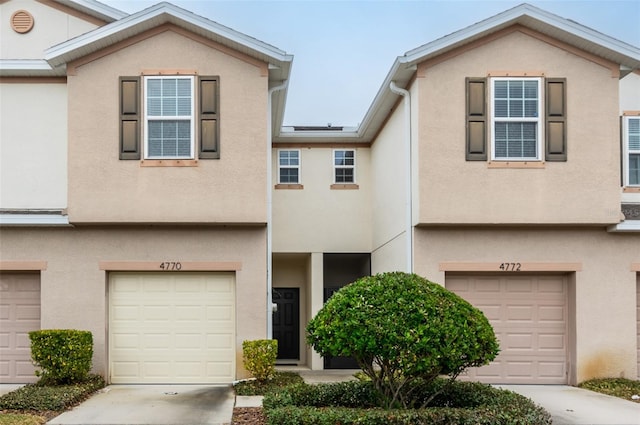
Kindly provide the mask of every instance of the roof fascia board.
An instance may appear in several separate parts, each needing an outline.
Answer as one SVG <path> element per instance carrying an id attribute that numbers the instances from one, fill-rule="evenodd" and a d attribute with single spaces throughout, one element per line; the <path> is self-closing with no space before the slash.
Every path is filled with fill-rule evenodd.
<path id="1" fill-rule="evenodd" d="M 622 222 L 615 225 L 612 225 L 607 228 L 607 231 L 612 233 L 625 232 L 636 232 L 640 233 L 640 220 L 626 220 Z"/>
<path id="2" fill-rule="evenodd" d="M 64 215 L 50 214 L 0 214 L 0 226 L 70 226 L 68 216 Z"/>
<path id="3" fill-rule="evenodd" d="M 113 22 L 129 15 L 127 13 L 104 4 L 94 0 L 37 0 L 44 4 L 51 3 L 57 3 L 60 5 L 65 6 L 98 19 L 107 23 Z"/>
<path id="4" fill-rule="evenodd" d="M 276 64 L 292 61 L 292 56 L 274 47 L 202 17 L 196 15 L 168 3 L 161 3 L 132 15 L 127 16 L 120 20 L 96 29 L 50 48 L 45 51 L 45 60 L 55 66 L 65 62 L 64 55 L 87 45 L 109 37 L 135 26 L 145 21 L 158 17 L 166 16 L 165 22 L 179 23 L 181 21 L 198 27 L 227 39 L 232 42 L 249 48 L 272 59 Z"/>

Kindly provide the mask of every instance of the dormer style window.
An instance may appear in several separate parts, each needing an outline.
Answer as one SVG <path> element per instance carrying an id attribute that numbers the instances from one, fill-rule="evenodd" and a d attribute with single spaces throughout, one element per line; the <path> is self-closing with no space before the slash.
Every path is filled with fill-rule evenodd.
<path id="1" fill-rule="evenodd" d="M 220 158 L 219 134 L 219 78 L 189 75 L 149 75 L 142 77 L 120 77 L 120 159 L 142 159 L 149 160 L 216 159 Z"/>
<path id="2" fill-rule="evenodd" d="M 526 162 L 567 161 L 566 118 L 566 80 L 561 78 L 496 76 L 487 78 L 466 78 L 466 161 Z"/>
<path id="3" fill-rule="evenodd" d="M 640 116 L 623 116 L 623 154 L 624 182 L 625 186 L 636 186 L 640 187 Z"/>

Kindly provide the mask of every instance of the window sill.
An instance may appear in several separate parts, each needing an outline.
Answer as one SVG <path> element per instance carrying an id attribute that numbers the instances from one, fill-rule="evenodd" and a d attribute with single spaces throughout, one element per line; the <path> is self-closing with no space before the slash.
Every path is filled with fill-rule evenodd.
<path id="1" fill-rule="evenodd" d="M 301 184 L 277 184 L 273 187 L 278 190 L 282 189 L 289 190 L 300 190 L 304 189 L 304 186 Z"/>
<path id="2" fill-rule="evenodd" d="M 623 193 L 640 193 L 640 186 L 638 187 L 633 186 L 631 187 L 624 187 L 623 189 Z"/>
<path id="3" fill-rule="evenodd" d="M 359 185 L 357 184 L 332 184 L 330 187 L 331 190 L 355 190 L 359 189 Z"/>
<path id="4" fill-rule="evenodd" d="M 177 160 L 141 160 L 140 165 L 142 167 L 194 167 L 198 166 L 198 160 L 186 159 L 181 159 Z"/>
<path id="5" fill-rule="evenodd" d="M 504 169 L 508 168 L 517 169 L 541 169 L 545 168 L 545 162 L 541 161 L 489 161 L 487 167 L 493 169 Z"/>

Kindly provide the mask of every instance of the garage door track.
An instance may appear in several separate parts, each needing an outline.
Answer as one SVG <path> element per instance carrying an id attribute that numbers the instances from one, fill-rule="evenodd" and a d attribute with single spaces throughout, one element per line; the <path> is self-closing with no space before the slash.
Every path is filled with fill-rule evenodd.
<path id="1" fill-rule="evenodd" d="M 174 385 L 110 385 L 71 411 L 66 412 L 51 420 L 49 424 L 77 425 L 108 424 L 113 425 L 120 424 L 141 425 L 145 424 L 164 425 L 174 424 L 207 425 L 219 425 L 231 423 L 235 398 L 232 386 Z"/>

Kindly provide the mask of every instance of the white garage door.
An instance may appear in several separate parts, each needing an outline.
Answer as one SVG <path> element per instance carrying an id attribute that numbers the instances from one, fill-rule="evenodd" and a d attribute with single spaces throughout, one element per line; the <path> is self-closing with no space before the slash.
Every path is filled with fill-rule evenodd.
<path id="1" fill-rule="evenodd" d="M 110 378 L 112 383 L 231 383 L 235 378 L 235 282 L 233 273 L 115 273 L 110 275 L 109 298 L 109 348 Z"/>
<path id="2" fill-rule="evenodd" d="M 38 273 L 1 273 L 0 278 L 0 383 L 28 383 L 38 381 L 34 374 L 35 369 L 31 361 L 29 331 L 40 330 L 40 277 Z"/>
<path id="3" fill-rule="evenodd" d="M 567 384 L 567 324 L 568 320 L 567 303 L 567 285 L 566 278 L 562 276 L 528 276 L 524 275 L 468 276 L 446 275 L 446 287 L 459 295 L 481 310 L 489 319 L 500 342 L 501 352 L 491 364 L 483 367 L 470 369 L 467 373 L 469 379 L 490 383 L 523 384 Z"/>

